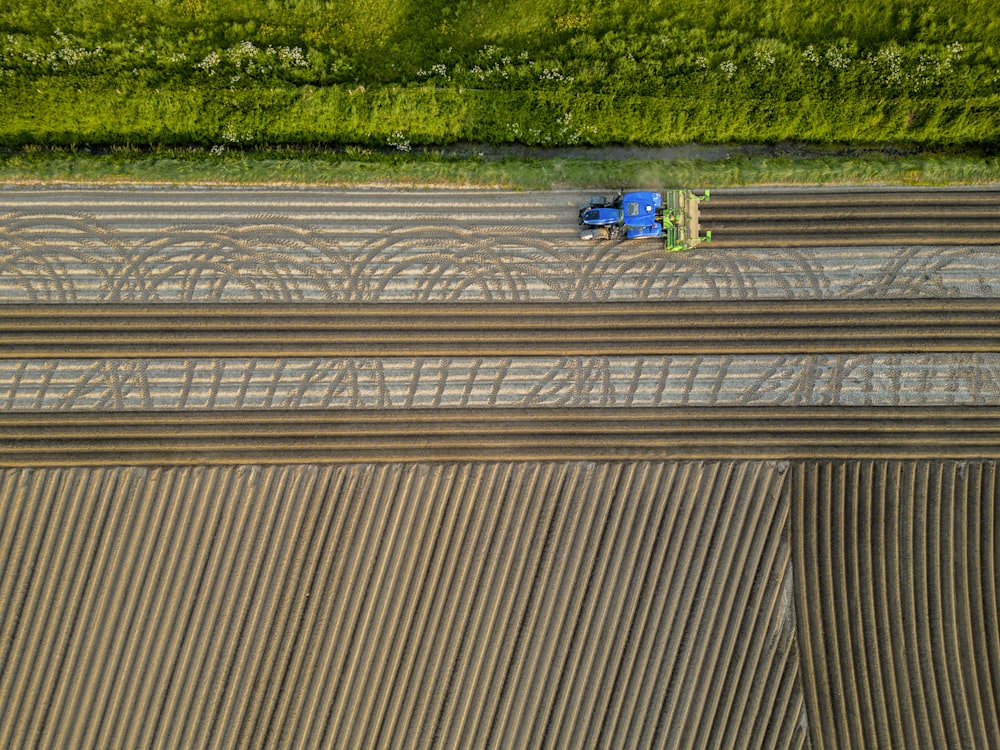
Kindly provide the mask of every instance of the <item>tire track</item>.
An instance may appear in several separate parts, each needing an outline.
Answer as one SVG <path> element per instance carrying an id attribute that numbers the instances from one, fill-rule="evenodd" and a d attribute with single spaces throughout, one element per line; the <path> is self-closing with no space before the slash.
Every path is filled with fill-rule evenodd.
<path id="1" fill-rule="evenodd" d="M 115 302 L 110 305 L 0 307 L 0 353 L 34 396 L 10 389 L 0 429 L 0 746 L 321 746 L 335 741 L 363 747 L 497 746 L 715 747 L 996 746 L 1000 737 L 997 519 L 1000 412 L 995 398 L 998 309 L 996 295 L 997 191 L 718 191 L 702 211 L 715 243 L 669 258 L 655 242 L 585 250 L 574 238 L 573 196 L 487 192 L 263 191 L 136 193 L 10 194 L 12 212 L 0 218 L 0 289 L 8 302 Z M 753 367 L 748 396 L 793 364 L 803 368 L 781 405 L 718 408 L 734 374 Z M 203 412 L 148 409 L 150 360 Z M 795 297 L 856 297 L 841 304 L 633 304 L 637 299 Z M 870 408 L 814 406 L 826 366 L 838 401 L 846 377 L 862 391 L 882 389 Z M 467 370 L 463 405 L 474 388 L 487 408 L 440 409 L 450 372 Z M 612 367 L 622 368 L 628 405 L 650 393 L 657 408 L 609 406 Z M 58 389 L 67 410 L 87 392 L 98 403 L 75 413 L 39 413 Z M 885 408 L 909 388 L 936 396 L 935 407 Z M 309 413 L 301 408 L 313 377 L 329 377 L 331 390 Z M 535 383 L 517 408 L 492 409 L 517 382 Z M 219 394 L 232 384 L 240 407 L 219 414 Z M 712 407 L 663 406 L 662 395 L 674 393 Z M 522 365 L 531 356 L 561 358 L 535 373 Z M 160 305 L 194 300 L 235 303 L 229 308 Z M 328 408 L 341 390 L 350 408 Z M 942 403 L 964 392 L 965 407 Z M 370 390 L 357 378 L 370 365 Z"/>
<path id="2" fill-rule="evenodd" d="M 947 227 L 931 237 L 911 229 L 868 241 L 876 229 L 890 226 L 889 191 L 875 193 L 875 206 L 846 207 L 843 215 L 822 214 L 822 203 L 843 193 L 852 204 L 864 200 L 865 192 L 813 191 L 800 201 L 792 190 L 719 190 L 702 206 L 716 241 L 687 253 L 665 253 L 660 242 L 584 243 L 578 238 L 576 206 L 587 196 L 578 192 L 512 193 L 500 191 L 282 190 L 17 190 L 4 192 L 6 212 L 0 216 L 0 296 L 11 302 L 149 303 L 230 302 L 324 303 L 575 302 L 663 299 L 915 296 L 998 296 L 993 239 L 985 244 L 983 236 L 961 237 L 984 218 L 955 208 L 979 196 L 988 201 L 999 191 L 902 191 L 893 200 L 921 206 L 919 220 Z M 807 228 L 780 239 L 781 225 L 765 218 L 786 209 L 800 215 Z M 869 215 L 877 207 L 886 217 L 877 221 Z"/>

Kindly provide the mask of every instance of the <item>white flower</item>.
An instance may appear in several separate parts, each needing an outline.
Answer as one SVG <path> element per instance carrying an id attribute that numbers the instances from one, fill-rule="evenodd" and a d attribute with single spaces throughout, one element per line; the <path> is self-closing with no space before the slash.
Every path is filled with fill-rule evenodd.
<path id="1" fill-rule="evenodd" d="M 845 47 L 834 45 L 827 49 L 824 56 L 828 65 L 835 70 L 845 70 L 850 66 L 851 61 L 847 53 L 848 51 Z"/>
<path id="2" fill-rule="evenodd" d="M 194 68 L 204 70 L 210 74 L 214 74 L 216 66 L 220 63 L 221 58 L 218 52 L 213 51 L 207 55 L 201 62 L 195 64 Z"/>
<path id="3" fill-rule="evenodd" d="M 388 144 L 400 152 L 408 152 L 412 149 L 408 140 L 401 131 L 394 131 L 388 139 Z"/>

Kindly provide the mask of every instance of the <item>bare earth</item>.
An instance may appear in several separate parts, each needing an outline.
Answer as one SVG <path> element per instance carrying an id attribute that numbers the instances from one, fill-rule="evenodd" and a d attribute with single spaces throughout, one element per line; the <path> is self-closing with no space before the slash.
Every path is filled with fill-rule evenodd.
<path id="1" fill-rule="evenodd" d="M 588 196 L 565 192 L 94 188 L 0 190 L 0 747 L 608 747 L 990 747 L 1000 745 L 1000 637 L 997 461 L 1000 457 L 1000 191 L 714 191 L 703 215 L 716 243 L 673 255 L 656 243 L 593 245 L 577 240 L 575 207 Z M 462 339 L 422 326 L 330 344 L 344 305 L 388 307 L 419 311 L 539 303 L 523 315 L 547 315 L 565 336 L 534 330 Z M 296 322 L 222 327 L 209 316 L 148 328 L 122 304 L 192 308 L 197 303 L 248 304 L 247 315 L 323 304 L 336 312 L 317 329 Z M 697 303 L 724 319 L 683 340 L 654 332 L 653 314 Z M 761 339 L 749 321 L 781 300 L 824 302 L 807 324 L 790 319 Z M 114 321 L 109 334 L 71 327 L 90 303 Z M 576 329 L 555 305 L 593 307 Z M 651 306 L 625 325 L 620 303 Z M 858 318 L 858 300 L 883 300 Z"/>

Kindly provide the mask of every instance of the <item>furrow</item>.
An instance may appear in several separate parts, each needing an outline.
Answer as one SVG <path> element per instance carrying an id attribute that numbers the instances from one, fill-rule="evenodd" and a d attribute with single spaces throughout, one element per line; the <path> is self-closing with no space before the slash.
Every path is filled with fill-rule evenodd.
<path id="1" fill-rule="evenodd" d="M 698 734 L 708 746 L 726 746 L 720 735 L 728 724 L 742 746 L 774 745 L 797 720 L 781 713 L 800 705 L 788 676 L 783 543 L 785 512 L 773 505 L 782 494 L 776 467 L 738 462 L 672 464 L 627 462 L 288 466 L 3 470 L 4 486 L 23 486 L 1 502 L 32 506 L 40 493 L 58 505 L 44 529 L 29 601 L 35 602 L 66 578 L 63 600 L 45 612 L 54 645 L 13 672 L 24 728 L 36 728 L 45 746 L 134 738 L 146 746 L 227 746 L 283 737 L 303 748 L 341 737 L 376 747 L 420 747 L 490 740 L 558 744 L 575 735 L 635 748 L 659 737 Z M 76 558 L 56 526 L 83 530 L 73 543 L 93 564 L 65 578 Z M 53 694 L 61 650 L 78 683 Z M 753 699 L 755 707 L 728 714 L 743 718 L 713 728 L 720 707 Z M 76 608 L 81 637 L 61 638 L 65 607 Z M 14 637 L 33 625 L 18 620 Z M 17 743 L 28 731 L 8 733 Z"/>
<path id="2" fill-rule="evenodd" d="M 981 527 L 980 539 L 981 551 L 979 560 L 972 560 L 973 573 L 977 567 L 981 582 L 983 627 L 979 632 L 977 663 L 982 670 L 984 703 L 988 733 L 991 738 L 1000 737 L 1000 650 L 995 645 L 1000 642 L 1000 608 L 998 604 L 998 592 L 1000 588 L 1000 524 L 997 514 L 999 491 L 996 463 L 984 463 L 979 467 L 980 485 L 980 494 L 977 500 L 980 509 Z"/>
<path id="3" fill-rule="evenodd" d="M 744 353 L 995 352 L 1000 346 L 1000 307 L 991 299 L 957 301 L 932 299 L 889 301 L 877 303 L 799 301 L 743 303 L 573 306 L 540 304 L 485 308 L 473 305 L 442 305 L 362 307 L 350 306 L 285 309 L 279 314 L 267 306 L 162 307 L 135 306 L 0 306 L 4 329 L 0 336 L 0 357 L 26 359 L 234 357 L 405 357 L 659 355 L 675 353 L 734 354 Z"/>
<path id="4" fill-rule="evenodd" d="M 486 503 L 473 503 L 468 515 L 454 515 L 455 525 L 451 537 L 439 537 L 435 546 L 440 558 L 446 548 L 455 547 L 460 558 L 468 561 L 455 589 L 453 604 L 455 615 L 441 622 L 441 628 L 428 637 L 447 644 L 447 667 L 438 671 L 431 689 L 438 698 L 431 716 L 433 727 L 424 735 L 437 738 L 446 745 L 456 743 L 454 721 L 461 723 L 478 704 L 473 696 L 459 690 L 455 683 L 470 671 L 475 672 L 473 657 L 479 651 L 470 635 L 482 611 L 480 588 L 488 559 L 489 540 L 497 527 L 504 503 L 503 493 L 510 480 L 512 466 L 475 467 L 469 489 L 470 496 L 487 498 Z M 428 576 L 420 583 L 423 592 L 432 581 Z M 406 705 L 409 701 L 404 691 L 400 696 L 400 702 Z M 393 742 L 403 743 L 405 738 L 397 735 Z"/>
<path id="5" fill-rule="evenodd" d="M 996 538 L 992 510 L 996 505 L 995 462 L 981 461 L 866 460 L 853 462 L 806 462 L 795 471 L 807 480 L 792 483 L 793 531 L 801 563 L 816 570 L 797 573 L 798 605 L 809 623 L 799 631 L 812 738 L 817 745 L 942 746 L 991 746 L 998 736 L 994 690 L 997 682 L 995 648 L 984 604 L 996 588 L 996 570 L 986 565 L 974 535 L 992 547 Z"/>
<path id="6" fill-rule="evenodd" d="M 713 695 L 711 704 L 705 704 L 698 721 L 700 744 L 720 747 L 742 745 L 765 730 L 756 731 L 750 717 L 768 716 L 780 723 L 782 714 L 775 712 L 777 701 L 777 680 L 785 670 L 776 668 L 773 650 L 794 637 L 794 619 L 785 596 L 791 592 L 784 584 L 787 571 L 787 545 L 783 542 L 786 532 L 787 504 L 782 501 L 781 487 L 783 480 L 781 468 L 772 464 L 756 464 L 751 484 L 745 494 L 746 520 L 738 533 L 730 529 L 728 546 L 733 550 L 733 559 L 726 573 L 733 591 L 726 599 L 730 617 L 717 642 L 721 645 L 715 671 L 707 684 Z M 752 581 L 744 577 L 743 570 L 757 571 Z M 765 719 L 759 726 L 765 727 L 773 721 Z M 734 732 L 728 740 L 724 732 Z"/>
<path id="7" fill-rule="evenodd" d="M 839 457 L 969 457 L 998 454 L 1000 433 L 994 407 L 912 408 L 712 408 L 531 410 L 504 410 L 491 415 L 477 410 L 375 410 L 363 417 L 351 412 L 223 412 L 155 414 L 130 413 L 120 420 L 74 412 L 0 416 L 0 464 L 27 465 L 40 462 L 54 465 L 169 462 L 222 463 L 233 460 L 292 462 L 308 459 L 330 461 L 398 460 L 428 458 L 477 460 L 488 456 L 530 459 L 598 459 L 628 455 L 653 458 L 686 458 L 738 456 L 768 458 L 813 457 L 824 452 Z"/>
<path id="8" fill-rule="evenodd" d="M 613 475 L 596 487 L 594 501 L 600 514 L 588 538 L 588 566 L 580 571 L 582 577 L 573 583 L 573 590 L 586 590 L 585 600 L 572 621 L 572 629 L 564 635 L 570 645 L 567 657 L 569 669 L 564 671 L 558 701 L 549 715 L 549 723 L 541 743 L 551 745 L 558 739 L 560 731 L 567 731 L 578 718 L 582 685 L 589 669 L 593 667 L 594 648 L 599 644 L 600 633 L 594 629 L 595 618 L 601 617 L 600 598 L 595 594 L 594 565 L 600 558 L 601 551 L 622 527 L 621 514 L 623 503 L 600 502 L 602 497 L 619 496 L 626 481 L 633 488 L 652 487 L 652 491 L 642 498 L 643 524 L 636 550 L 638 563 L 632 567 L 627 587 L 637 599 L 634 613 L 629 625 L 629 637 L 623 646 L 615 681 L 620 689 L 613 690 L 609 698 L 606 722 L 612 726 L 618 725 L 620 716 L 630 716 L 636 705 L 636 694 L 624 685 L 637 663 L 637 650 L 640 646 L 638 635 L 644 632 L 648 624 L 649 567 L 658 550 L 654 545 L 660 528 L 660 519 L 665 510 L 663 483 L 672 481 L 674 467 L 667 470 L 662 465 L 642 466 L 638 467 L 650 479 L 640 476 L 636 481 L 620 473 Z"/>
<path id="9" fill-rule="evenodd" d="M 310 605 L 316 609 L 312 629 L 307 632 L 307 643 L 315 643 L 320 646 L 303 654 L 302 663 L 305 690 L 298 702 L 298 710 L 293 711 L 293 722 L 283 734 L 304 747 L 317 745 L 330 701 L 333 684 L 339 675 L 332 667 L 341 650 L 350 646 L 334 639 L 335 628 L 340 624 L 351 573 L 355 562 L 353 555 L 344 552 L 354 549 L 356 529 L 363 512 L 374 508 L 374 500 L 368 495 L 367 484 L 372 472 L 371 468 L 354 471 L 338 468 L 339 480 L 327 495 L 318 500 L 336 509 L 324 548 L 320 572 L 316 578 L 319 587 L 310 595 Z M 323 594 L 338 605 L 334 610 L 323 604 Z"/>

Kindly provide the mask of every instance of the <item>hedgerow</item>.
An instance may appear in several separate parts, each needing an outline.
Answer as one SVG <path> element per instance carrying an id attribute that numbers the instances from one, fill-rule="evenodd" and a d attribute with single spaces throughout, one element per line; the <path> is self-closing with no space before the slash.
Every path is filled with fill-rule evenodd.
<path id="1" fill-rule="evenodd" d="M 734 141 L 897 142 L 935 145 L 1000 144 L 1000 25 L 989 5 L 972 0 L 957 8 L 935 8 L 910 0 L 844 0 L 834 13 L 821 1 L 751 0 L 719 7 L 669 0 L 645 3 L 565 0 L 467 0 L 403 4 L 390 0 L 287 0 L 278 6 L 266 0 L 151 0 L 63 1 L 25 0 L 0 12 L 0 144 L 116 145 L 196 144 L 222 146 L 359 144 L 399 150 L 466 140 L 551 146 L 620 143 L 653 145 Z"/>

